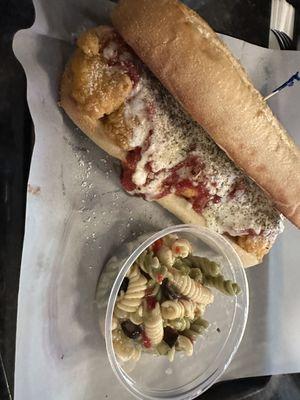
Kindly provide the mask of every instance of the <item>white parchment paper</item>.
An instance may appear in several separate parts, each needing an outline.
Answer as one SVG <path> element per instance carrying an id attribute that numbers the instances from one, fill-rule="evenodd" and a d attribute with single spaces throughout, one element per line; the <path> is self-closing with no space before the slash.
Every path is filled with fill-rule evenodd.
<path id="1" fill-rule="evenodd" d="M 61 111 L 57 105 L 60 76 L 77 34 L 90 26 L 109 22 L 108 14 L 112 4 L 102 0 L 35 0 L 36 20 L 31 29 L 18 32 L 14 41 L 14 50 L 25 70 L 28 82 L 28 101 L 34 124 L 36 137 L 30 173 L 27 201 L 26 228 L 20 281 L 15 377 L 15 400 L 67 400 L 126 399 L 130 397 L 120 385 L 111 371 L 106 355 L 104 341 L 99 334 L 93 301 L 98 276 L 105 261 L 122 242 L 143 233 L 179 222 L 156 204 L 128 196 L 119 186 L 119 164 L 106 155 L 80 132 Z M 286 228 L 263 265 L 247 271 L 250 288 L 250 315 L 243 342 L 224 379 L 268 374 L 300 372 L 300 322 L 298 316 L 300 301 L 299 283 L 300 279 L 299 232 L 287 223 Z M 296 52 L 266 50 L 229 37 L 223 37 L 248 71 L 258 89 L 267 94 L 300 68 L 300 54 Z M 271 107 L 299 144 L 300 90 L 296 87 L 289 89 L 270 101 Z"/>

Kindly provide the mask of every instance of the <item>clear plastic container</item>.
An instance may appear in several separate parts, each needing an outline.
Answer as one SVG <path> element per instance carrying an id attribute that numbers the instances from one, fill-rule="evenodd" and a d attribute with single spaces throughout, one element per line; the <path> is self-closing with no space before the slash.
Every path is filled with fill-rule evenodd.
<path id="1" fill-rule="evenodd" d="M 192 399 L 201 394 L 219 379 L 230 363 L 240 343 L 245 329 L 248 313 L 248 304 L 249 300 L 247 279 L 240 259 L 231 245 L 221 236 L 205 228 L 193 225 L 176 225 L 151 235 L 144 235 L 133 242 L 128 244 L 115 256 L 109 261 L 100 277 L 97 292 L 97 302 L 102 318 L 100 322 L 101 329 L 104 334 L 108 356 L 111 366 L 119 380 L 127 389 L 130 393 L 140 399 Z M 199 336 L 194 344 L 194 356 L 188 357 L 181 353 L 177 353 L 173 362 L 169 362 L 167 357 L 159 357 L 144 353 L 135 368 L 129 372 L 120 365 L 113 351 L 111 324 L 114 306 L 119 289 L 125 275 L 138 256 L 156 240 L 170 233 L 175 233 L 189 240 L 193 247 L 193 254 L 205 256 L 220 263 L 222 267 L 222 272 L 226 278 L 237 282 L 243 291 L 237 296 L 229 297 L 213 289 L 215 296 L 214 303 L 208 307 L 203 317 L 210 322 L 210 326 L 204 336 Z"/>

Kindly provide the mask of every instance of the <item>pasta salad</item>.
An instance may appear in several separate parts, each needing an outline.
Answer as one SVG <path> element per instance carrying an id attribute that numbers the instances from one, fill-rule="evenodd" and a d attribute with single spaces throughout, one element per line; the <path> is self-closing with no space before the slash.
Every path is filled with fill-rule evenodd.
<path id="1" fill-rule="evenodd" d="M 214 294 L 210 288 L 214 288 L 226 295 L 234 296 L 240 294 L 240 289 L 237 283 L 225 279 L 221 272 L 220 265 L 214 261 L 193 254 L 191 243 L 187 240 L 176 235 L 170 234 L 158 240 L 142 253 L 131 267 L 121 285 L 114 308 L 112 323 L 112 334 L 114 350 L 118 359 L 123 362 L 131 361 L 135 362 L 139 360 L 142 352 L 147 352 L 168 357 L 170 361 L 174 361 L 175 353 L 179 351 L 183 352 L 188 356 L 193 355 L 195 338 L 205 332 L 210 324 L 203 317 L 206 307 L 214 301 Z"/>

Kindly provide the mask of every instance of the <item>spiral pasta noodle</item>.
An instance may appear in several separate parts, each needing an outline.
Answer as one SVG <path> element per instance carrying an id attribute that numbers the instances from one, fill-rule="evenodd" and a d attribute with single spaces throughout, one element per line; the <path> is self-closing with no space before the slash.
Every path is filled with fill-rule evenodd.
<path id="1" fill-rule="evenodd" d="M 177 241 L 176 239 L 172 245 L 171 249 L 174 256 L 179 257 L 185 258 L 190 254 L 191 250 L 191 244 L 185 239 L 178 239 Z"/>
<path id="2" fill-rule="evenodd" d="M 125 312 L 132 313 L 136 311 L 140 305 L 145 294 L 147 284 L 147 280 L 141 273 L 138 266 L 134 265 L 130 271 L 128 275 L 129 280 L 128 287 L 126 291 L 117 301 L 116 307 L 116 311 L 120 310 Z"/>
<path id="3" fill-rule="evenodd" d="M 113 345 L 115 353 L 119 360 L 123 362 L 133 361 L 137 361 L 140 359 L 141 353 L 141 346 L 133 342 L 128 338 L 124 335 L 120 329 L 118 329 L 113 332 Z"/>
<path id="4" fill-rule="evenodd" d="M 158 258 L 161 264 L 166 266 L 167 267 L 172 267 L 173 264 L 175 259 L 171 249 L 164 245 L 162 245 L 162 247 L 158 250 L 157 255 Z"/>
<path id="5" fill-rule="evenodd" d="M 159 268 L 160 267 L 160 263 L 158 257 L 154 256 L 154 254 L 149 252 L 144 255 L 144 261 L 143 259 L 142 269 L 145 269 L 145 273 L 146 272 L 150 273 L 151 270 L 155 270 Z"/>
<path id="6" fill-rule="evenodd" d="M 203 275 L 201 269 L 197 267 L 193 267 L 192 264 L 185 259 L 178 258 L 174 263 L 174 265 L 173 265 L 177 270 L 183 274 L 188 275 L 194 280 L 202 283 L 203 279 Z"/>
<path id="7" fill-rule="evenodd" d="M 208 328 L 209 324 L 207 321 L 201 318 L 196 319 L 198 320 L 193 321 L 190 325 L 190 327 L 185 330 L 184 329 L 183 335 L 188 337 L 189 339 L 193 341 L 196 340 L 196 337 L 204 333 L 204 331 Z"/>
<path id="8" fill-rule="evenodd" d="M 201 318 L 196 319 L 198 320 L 193 321 L 193 323 L 191 325 L 191 329 L 199 333 L 208 328 L 209 324 L 207 321 Z"/>
<path id="9" fill-rule="evenodd" d="M 203 281 L 203 275 L 201 269 L 197 268 L 191 268 L 189 274 L 190 277 L 196 281 L 202 283 Z"/>
<path id="10" fill-rule="evenodd" d="M 176 234 L 169 234 L 164 237 L 163 238 L 163 242 L 167 247 L 171 248 L 174 242 L 178 239 L 178 235 Z"/>
<path id="11" fill-rule="evenodd" d="M 143 321 L 143 310 L 142 305 L 140 305 L 137 311 L 129 314 L 129 320 L 133 323 L 137 325 L 140 325 Z"/>
<path id="12" fill-rule="evenodd" d="M 147 310 L 147 305 L 144 305 L 144 324 L 146 336 L 148 337 L 150 341 L 152 346 L 155 346 L 161 342 L 163 338 L 164 333 L 163 326 L 163 321 L 160 309 L 160 306 L 158 302 L 157 302 L 153 310 Z"/>
<path id="13" fill-rule="evenodd" d="M 173 320 L 184 317 L 184 307 L 180 302 L 171 300 L 170 300 L 163 302 L 161 305 L 161 312 L 164 319 Z"/>
<path id="14" fill-rule="evenodd" d="M 142 253 L 139 257 L 137 261 L 137 263 L 141 269 L 142 270 L 148 274 L 152 279 L 154 284 L 159 281 L 160 283 L 168 274 L 168 270 L 166 266 L 161 264 L 159 260 L 152 252 L 147 252 L 147 251 Z"/>
<path id="15" fill-rule="evenodd" d="M 162 341 L 162 342 L 158 344 L 156 348 L 159 354 L 162 355 L 166 355 L 171 363 L 174 359 L 175 355 L 175 347 L 170 348 L 166 343 Z"/>
<path id="16" fill-rule="evenodd" d="M 123 342 L 119 341 L 115 341 L 113 342 L 114 350 L 116 355 L 121 361 L 125 362 L 132 361 L 136 361 L 136 362 L 140 359 L 141 353 L 141 348 L 140 346 L 136 346 L 133 344 L 128 340 L 127 340 Z"/>
<path id="17" fill-rule="evenodd" d="M 186 296 L 190 299 L 198 303 L 205 304 L 209 304 L 213 302 L 214 297 L 212 293 L 209 288 L 207 288 L 198 282 L 195 281 L 188 276 L 179 275 L 177 271 L 173 276 L 173 281 L 174 285 L 178 288 L 181 293 Z"/>
<path id="18" fill-rule="evenodd" d="M 169 319 L 171 320 L 179 318 L 187 317 L 191 319 L 195 318 L 194 317 L 195 311 L 196 306 L 194 302 L 188 300 L 182 299 L 180 300 L 170 300 L 166 301 L 161 304 L 161 312 L 164 319 Z"/>
<path id="19" fill-rule="evenodd" d="M 195 311 L 196 307 L 196 303 L 195 303 L 192 301 L 184 299 L 180 299 L 179 302 L 183 305 L 184 309 L 184 316 L 192 320 L 193 318 L 194 320 Z"/>
<path id="20" fill-rule="evenodd" d="M 217 289 L 223 293 L 231 296 L 239 294 L 241 290 L 237 283 L 233 282 L 230 280 L 225 280 L 222 274 L 217 276 L 206 276 L 205 279 L 205 284 L 209 286 L 213 287 Z"/>
<path id="21" fill-rule="evenodd" d="M 181 239 L 176 235 L 170 235 L 158 240 L 140 255 L 130 269 L 120 288 L 119 294 L 114 307 L 111 330 L 114 349 L 118 359 L 131 368 L 140 357 L 142 351 L 153 354 L 166 356 L 172 362 L 176 351 L 180 351 L 191 357 L 193 353 L 193 344 L 199 335 L 203 335 L 209 324 L 203 317 L 206 308 L 214 299 L 213 293 L 208 285 L 228 295 L 235 295 L 239 293 L 240 289 L 236 283 L 225 279 L 220 272 L 220 266 L 216 263 L 205 258 L 192 255 L 191 244 L 185 239 Z"/>
<path id="22" fill-rule="evenodd" d="M 190 318 L 179 318 L 181 319 L 169 320 L 167 323 L 167 325 L 177 330 L 178 331 L 184 331 L 190 329 L 191 323 L 189 319 Z"/>
<path id="23" fill-rule="evenodd" d="M 179 335 L 177 341 L 176 346 L 176 350 L 178 351 L 182 351 L 188 356 L 192 356 L 193 352 L 193 345 L 190 339 L 187 337 L 183 335 Z"/>
<path id="24" fill-rule="evenodd" d="M 117 304 L 114 309 L 114 311 L 113 316 L 118 319 L 123 319 L 127 318 L 129 314 L 125 311 L 117 307 Z M 124 293 L 119 296 L 118 301 L 121 301 L 121 297 L 125 296 L 124 295 Z"/>
<path id="25" fill-rule="evenodd" d="M 193 266 L 200 269 L 204 275 L 215 276 L 219 275 L 220 273 L 220 266 L 215 262 L 207 259 L 207 258 L 196 256 L 189 256 L 189 260 L 190 260 Z"/>
<path id="26" fill-rule="evenodd" d="M 180 258 L 179 258 L 175 260 L 173 267 L 174 267 L 180 272 L 185 275 L 189 275 L 191 271 L 191 270 L 190 266 L 186 265 L 188 264 Z"/>
<path id="27" fill-rule="evenodd" d="M 205 311 L 206 307 L 206 306 L 207 305 L 203 304 L 196 303 L 195 310 L 195 317 L 197 317 L 197 318 L 203 315 Z"/>

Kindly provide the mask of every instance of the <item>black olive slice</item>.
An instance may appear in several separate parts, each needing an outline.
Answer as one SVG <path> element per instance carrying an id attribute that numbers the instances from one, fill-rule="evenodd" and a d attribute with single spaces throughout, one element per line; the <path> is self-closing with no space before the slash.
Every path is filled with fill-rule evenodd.
<path id="1" fill-rule="evenodd" d="M 173 300 L 182 298 L 182 296 L 181 294 L 177 292 L 176 288 L 172 285 L 171 284 L 167 278 L 165 278 L 162 283 L 162 293 L 164 298 L 169 300 Z"/>
<path id="2" fill-rule="evenodd" d="M 141 268 L 139 268 L 142 275 L 149 281 L 152 279 L 150 275 Z"/>
<path id="3" fill-rule="evenodd" d="M 141 333 L 141 328 L 140 326 L 133 323 L 129 320 L 126 320 L 121 323 L 121 327 L 123 331 L 126 336 L 132 339 L 138 339 Z"/>
<path id="4" fill-rule="evenodd" d="M 179 335 L 177 331 L 174 329 L 168 326 L 164 328 L 164 334 L 163 339 L 171 349 L 175 344 Z"/>
<path id="5" fill-rule="evenodd" d="M 124 277 L 124 278 L 121 285 L 120 286 L 118 293 L 118 295 L 119 295 L 121 291 L 126 292 L 128 287 L 129 282 L 129 278 L 128 277 Z"/>

